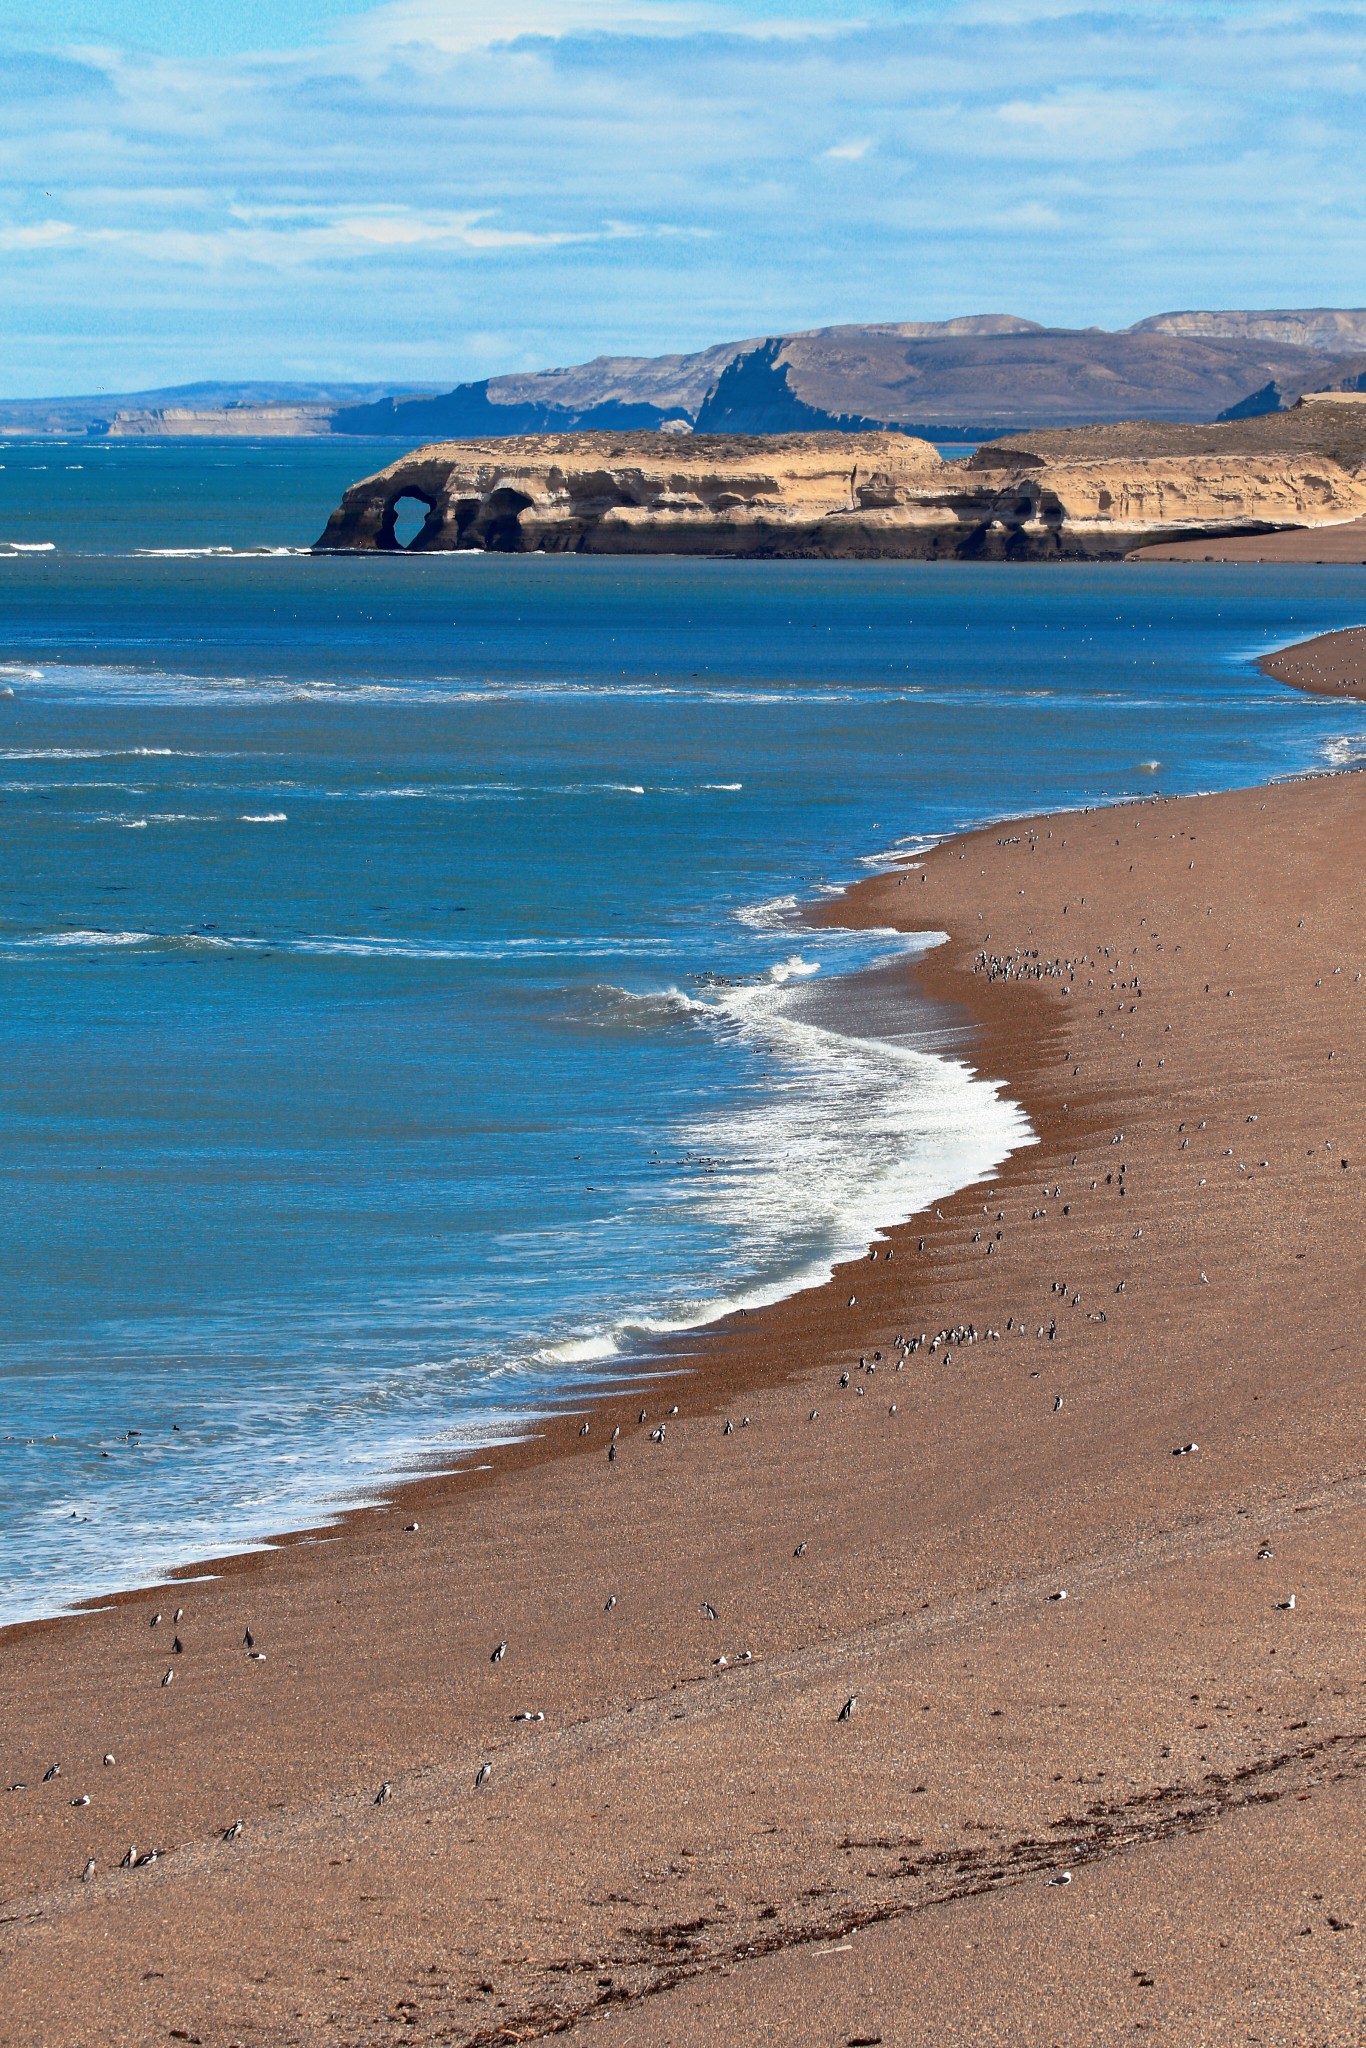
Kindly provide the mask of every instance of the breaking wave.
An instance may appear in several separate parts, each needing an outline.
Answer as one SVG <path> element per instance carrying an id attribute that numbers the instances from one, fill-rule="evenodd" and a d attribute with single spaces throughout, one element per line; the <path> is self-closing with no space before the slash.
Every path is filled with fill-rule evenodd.
<path id="1" fill-rule="evenodd" d="M 756 1308 L 825 1282 L 836 1267 L 932 1202 L 997 1170 L 1010 1153 L 1037 1140 L 1022 1108 L 964 1062 L 893 1038 L 870 1037 L 830 1022 L 830 989 L 814 1002 L 819 964 L 796 956 L 744 985 L 713 984 L 691 995 L 675 987 L 645 992 L 602 986 L 590 991 L 593 1020 L 639 1030 L 701 1025 L 757 1054 L 759 1077 L 738 1107 L 688 1120 L 675 1133 L 682 1167 L 671 1198 L 728 1246 L 733 1283 L 693 1292 L 552 1346 L 536 1355 L 547 1362 L 583 1362 L 647 1348 L 652 1338 L 699 1329 L 741 1308 Z M 898 952 L 922 949 L 902 940 Z"/>

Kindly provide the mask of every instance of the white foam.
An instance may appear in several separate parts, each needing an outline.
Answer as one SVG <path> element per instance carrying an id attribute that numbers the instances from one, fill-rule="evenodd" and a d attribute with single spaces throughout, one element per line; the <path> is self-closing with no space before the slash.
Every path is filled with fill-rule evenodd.
<path id="1" fill-rule="evenodd" d="M 124 749 L 43 748 L 27 749 L 0 749 L 0 760 L 15 761 L 63 760 L 103 760 L 170 757 L 195 759 L 206 757 L 176 749 L 139 747 Z"/>
<path id="2" fill-rule="evenodd" d="M 241 814 L 240 822 L 261 823 L 270 823 L 287 822 L 287 814 L 283 812 L 274 812 L 259 814 Z"/>
<path id="3" fill-rule="evenodd" d="M 313 551 L 308 547 L 288 546 L 263 546 L 247 548 L 236 548 L 226 545 L 190 547 L 135 548 L 131 553 L 136 557 L 148 558 L 183 559 L 253 560 L 312 555 Z"/>
<path id="4" fill-rule="evenodd" d="M 714 1019 L 717 1013 L 716 1005 L 671 986 L 659 990 L 635 991 L 608 984 L 596 986 L 584 992 L 576 1007 L 589 1022 L 638 1030 L 653 1029 L 683 1021 Z"/>
<path id="5" fill-rule="evenodd" d="M 865 706 L 902 703 L 918 694 L 914 689 L 776 690 L 728 689 L 697 684 L 648 684 L 637 681 L 589 683 L 565 679 L 513 682 L 457 674 L 414 681 L 398 676 L 367 681 L 258 675 L 219 676 L 74 663 L 49 665 L 42 678 L 51 689 L 76 698 L 133 699 L 141 703 L 232 696 L 238 702 L 321 701 L 340 703 L 394 702 L 417 705 L 438 705 L 597 700 L 665 700 L 705 704 L 822 706 L 855 703 Z M 163 554 L 190 554 L 224 560 L 265 559 L 263 551 L 243 553 L 195 550 L 156 550 Z M 638 795 L 646 793 L 642 784 L 590 785 Z M 311 549 L 264 551 L 272 556 L 284 552 L 311 556 Z M 935 701 L 961 701 L 948 693 Z"/>
<path id="6" fill-rule="evenodd" d="M 785 961 L 771 965 L 767 971 L 767 978 L 770 982 L 780 984 L 796 978 L 801 979 L 812 977 L 821 973 L 821 963 L 807 960 L 798 954 L 793 954 Z"/>
<path id="7" fill-rule="evenodd" d="M 56 543 L 49 541 L 34 543 L 23 543 L 11 540 L 0 543 L 17 554 L 52 552 L 56 550 Z"/>
<path id="8" fill-rule="evenodd" d="M 27 949 L 98 948 L 115 948 L 153 943 L 153 935 L 142 931 L 115 931 L 71 930 L 45 933 L 9 941 L 11 946 Z"/>
<path id="9" fill-rule="evenodd" d="M 766 931 L 791 929 L 798 924 L 799 903 L 796 894 L 785 894 L 754 905 L 742 906 L 733 913 L 737 922 L 756 930 Z"/>
<path id="10" fill-rule="evenodd" d="M 711 1235 L 728 1244 L 735 1284 L 623 1318 L 609 1334 L 616 1352 L 638 1348 L 652 1338 L 702 1328 L 737 1310 L 761 1307 L 828 1281 L 837 1263 L 859 1257 L 886 1232 L 955 1190 L 995 1173 L 1010 1152 L 1038 1141 L 1021 1107 L 964 1063 L 893 1041 L 856 1037 L 803 1014 L 812 992 L 809 979 L 789 975 L 680 1001 L 763 1056 L 763 1082 L 739 1108 L 691 1120 L 676 1133 L 681 1152 L 703 1169 L 680 1183 L 677 1200 L 696 1209 Z M 570 1341 L 595 1346 L 607 1341 L 601 1332 Z"/>
<path id="11" fill-rule="evenodd" d="M 700 1183 L 698 1198 L 721 1212 L 740 1239 L 769 1254 L 753 1263 L 768 1275 L 743 1290 L 746 1301 L 773 1299 L 826 1280 L 839 1260 L 858 1256 L 889 1226 L 903 1222 L 945 1194 L 995 1171 L 1012 1150 L 1035 1139 L 1022 1110 L 960 1061 L 944 1060 L 912 1048 L 849 1038 L 772 1011 L 748 1018 L 746 1028 L 764 1037 L 783 1065 L 772 1099 L 728 1120 L 704 1121 L 690 1136 L 698 1150 L 728 1152 L 738 1164 Z M 723 1296 L 698 1308 L 699 1321 L 726 1313 L 732 1304 Z M 810 1247 L 783 1271 L 783 1247 Z"/>
<path id="12" fill-rule="evenodd" d="M 550 1364 L 582 1364 L 605 1360 L 619 1355 L 620 1346 L 616 1338 L 608 1333 L 590 1335 L 545 1347 L 535 1354 L 538 1361 Z"/>

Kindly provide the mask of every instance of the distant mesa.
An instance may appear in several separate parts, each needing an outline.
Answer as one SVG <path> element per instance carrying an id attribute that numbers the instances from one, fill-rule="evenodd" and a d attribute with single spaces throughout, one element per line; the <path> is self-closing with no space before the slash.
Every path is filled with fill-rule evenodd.
<path id="1" fill-rule="evenodd" d="M 236 437 L 254 432 L 270 436 L 331 434 L 333 416 L 339 407 L 384 396 L 384 385 L 354 383 L 203 380 L 189 384 L 143 391 L 0 401 L 0 434 L 11 438 L 49 435 L 107 437 Z"/>
<path id="2" fill-rule="evenodd" d="M 1288 410 L 1317 391 L 1366 389 L 1366 310 L 1312 308 L 1253 311 L 1195 310 L 1155 314 L 1122 331 L 1051 327 L 1011 314 L 974 314 L 946 320 L 846 324 L 728 341 L 683 354 L 600 357 L 572 366 L 491 376 L 449 388 L 294 383 L 200 384 L 159 391 L 0 403 L 0 435 L 87 434 L 111 437 L 345 435 L 418 442 L 589 432 L 748 435 L 892 431 L 945 444 L 976 443 L 1010 433 L 1142 420 L 1193 423 L 1247 419 Z"/>
<path id="3" fill-rule="evenodd" d="M 1307 348 L 1327 355 L 1342 355 L 1366 350 L 1366 310 L 1318 308 L 1303 310 L 1228 311 L 1187 311 L 1153 315 L 1136 323 L 1128 331 L 1135 334 L 1157 332 L 1196 338 L 1264 342 Z"/>
<path id="4" fill-rule="evenodd" d="M 325 435 L 331 433 L 331 407 L 278 404 L 252 405 L 239 400 L 220 408 L 194 407 L 129 408 L 116 411 L 103 428 L 108 438 L 296 438 Z"/>
<path id="5" fill-rule="evenodd" d="M 651 430 L 681 420 L 703 433 L 863 432 L 890 429 L 945 442 L 976 442 L 1013 428 L 1073 425 L 1138 417 L 1205 422 L 1227 412 L 1278 410 L 1283 392 L 1314 384 L 1330 372 L 1322 337 L 1366 347 L 1366 312 L 1334 314 L 1163 314 L 1122 333 L 1051 328 L 1011 315 L 973 315 L 943 322 L 897 322 L 839 326 L 724 344 L 690 354 L 647 358 L 600 357 L 578 367 L 479 380 L 438 396 L 390 396 L 374 404 L 337 409 L 333 430 L 418 440 L 562 432 Z"/>

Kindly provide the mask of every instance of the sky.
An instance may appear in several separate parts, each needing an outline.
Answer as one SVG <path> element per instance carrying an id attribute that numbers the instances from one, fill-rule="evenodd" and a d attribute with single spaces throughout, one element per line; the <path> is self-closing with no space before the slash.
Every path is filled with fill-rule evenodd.
<path id="1" fill-rule="evenodd" d="M 839 322 L 1006 311 L 1058 325 L 1115 327 L 1171 308 L 1366 305 L 1366 0 L 1135 0 L 1092 7 L 1065 0 L 647 0 L 209 0 L 0 0 L 0 395 L 141 389 L 211 377 L 443 383 L 615 354 L 653 354 Z"/>

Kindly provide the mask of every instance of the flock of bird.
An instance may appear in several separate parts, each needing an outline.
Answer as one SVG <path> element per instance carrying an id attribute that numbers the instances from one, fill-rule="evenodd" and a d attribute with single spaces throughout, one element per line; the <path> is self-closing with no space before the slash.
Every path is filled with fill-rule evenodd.
<path id="1" fill-rule="evenodd" d="M 1122 960 L 1118 949 L 1106 947 L 1067 959 L 1042 958 L 1039 948 L 1018 948 L 1012 953 L 979 950 L 974 966 L 989 982 L 1060 981 L 1063 997 L 1094 988 L 1097 974 L 1106 982 L 1106 993 L 1115 1000 L 1111 1030 L 1128 1028 L 1117 1021 L 1134 1016 L 1143 1000 L 1141 969 L 1134 966 L 1138 945 Z M 874 1348 L 837 1373 L 837 1390 L 866 1398 L 880 1370 L 901 1373 L 913 1357 L 934 1361 L 945 1370 L 976 1344 L 1030 1336 L 1049 1344 L 1056 1342 L 1060 1327 L 1057 1312 L 1043 1319 L 1012 1312 L 1001 1327 L 979 1328 L 971 1319 L 888 1339 L 889 1356 Z M 971 1243 L 992 1257 L 1004 1241 L 1006 1211 L 987 1202 L 981 1207 L 984 1224 L 973 1231 Z M 1054 1278 L 1048 1290 L 1060 1308 L 1096 1323 L 1107 1322 L 1106 1310 L 1084 1304 L 1082 1288 Z M 1098 1170 L 1088 1182 L 1093 1195 L 1109 1189 L 1116 1200 L 1128 1199 L 1132 1187 L 1127 1160 L 1120 1158 L 1102 1175 Z M 1062 1182 L 1045 1183 L 1029 1211 L 1030 1224 L 1046 1220 L 1053 1205 L 1061 1202 L 1061 1215 L 1070 1215 L 1075 1193 L 1064 1202 Z M 177 1607 L 171 1615 L 171 1643 L 160 1686 L 171 1687 L 187 1647 L 180 1631 L 185 1609 Z M 129 1871 L 155 1866 L 165 1851 L 130 1844 L 117 1868 Z M 668 1423 L 681 1413 L 676 1403 L 647 1432 L 647 1440 L 660 1449 L 668 1446 Z M 715 1654 L 711 1662 L 718 1672 L 753 1662 L 752 1649 Z M 1176 1125 L 1182 1152 L 1189 1149 L 1194 1135 L 1208 1128 L 1204 1118 Z M 263 1663 L 267 1658 L 248 1624 L 240 1645 L 248 1661 Z M 520 1707 L 511 1716 L 513 1723 L 534 1726 L 546 1722 L 543 1708 Z M 493 1762 L 480 1760 L 473 1777 L 473 1790 L 482 1792 L 494 1778 Z M 615 1467 L 623 1443 L 620 1423 L 612 1427 L 606 1450 L 607 1465 Z M 224 1844 L 238 1843 L 245 1831 L 240 1815 L 219 1831 Z M 833 1718 L 847 1724 L 858 1709 L 859 1694 L 849 1693 Z M 394 1780 L 385 1778 L 373 1794 L 373 1804 L 384 1807 L 394 1798 Z M 750 1425 L 751 1416 L 725 1417 L 720 1429 L 727 1438 Z M 510 1641 L 501 1638 L 488 1653 L 491 1665 L 500 1666 L 510 1655 Z M 1193 1439 L 1172 1446 L 1171 1457 L 1182 1459 L 1196 1456 L 1201 1448 Z M 715 1603 L 703 1599 L 700 1612 L 710 1624 L 721 1619 Z M 80 1877 L 87 1884 L 97 1876 L 96 1858 L 86 1859 Z M 1057 1586 L 1045 1598 L 1057 1605 L 1069 1599 L 1066 1587 Z M 1274 1602 L 1277 1612 L 1295 1612 L 1295 1594 Z M 83 1791 L 69 1800 L 73 1809 L 91 1806 L 91 1796 Z M 593 1416 L 581 1421 L 577 1434 L 585 1439 L 594 1433 Z M 150 1630 L 160 1630 L 166 1618 L 160 1608 L 150 1615 Z M 55 1761 L 44 1774 L 43 1783 L 53 1783 L 62 1773 Z M 1064 1412 L 1064 1393 L 1053 1391 L 1052 1414 Z M 1256 1553 L 1258 1563 L 1270 1562 L 1275 1553 L 1264 1543 Z M 809 1545 L 803 1539 L 792 1553 L 797 1560 L 806 1557 Z M 613 1591 L 605 1599 L 604 1612 L 611 1613 L 618 1604 Z M 650 1419 L 644 1406 L 636 1417 L 642 1431 Z M 1128 1282 L 1122 1277 L 1115 1281 L 1115 1294 L 1124 1294 Z M 1121 1129 L 1110 1142 L 1122 1148 L 1126 1135 Z M 115 1768 L 114 1753 L 104 1754 L 104 1767 Z M 857 1292 L 849 1293 L 848 1307 L 857 1306 Z M 820 1419 L 820 1408 L 811 1409 L 809 1421 Z M 878 1247 L 870 1249 L 869 1261 L 878 1261 Z M 1105 1019 L 1107 1005 L 1101 1004 L 1096 1018 Z M 897 1402 L 889 1403 L 888 1415 L 897 1415 Z M 417 1533 L 419 1523 L 405 1524 L 409 1533 Z M 891 1261 L 895 1247 L 886 1248 L 884 1258 Z M 925 1254 L 927 1241 L 922 1237 L 917 1248 Z M 1257 1123 L 1256 1113 L 1246 1116 L 1248 1125 Z M 10 1786 L 10 1791 L 24 1791 L 22 1782 Z M 1146 935 L 1160 947 L 1156 932 Z M 1250 1170 L 1239 1160 L 1238 1173 Z M 1233 1158 L 1232 1147 L 1222 1157 Z"/>

